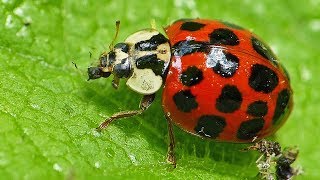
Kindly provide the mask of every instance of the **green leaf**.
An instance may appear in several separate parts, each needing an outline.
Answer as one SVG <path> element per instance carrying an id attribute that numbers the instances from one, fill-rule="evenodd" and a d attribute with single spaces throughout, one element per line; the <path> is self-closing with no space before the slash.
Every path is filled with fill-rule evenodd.
<path id="1" fill-rule="evenodd" d="M 167 135 L 166 124 L 160 103 L 161 91 L 157 95 L 157 99 L 150 109 L 142 115 L 113 123 L 107 130 L 100 134 L 93 130 L 105 118 L 121 110 L 129 110 L 138 108 L 140 96 L 129 90 L 123 82 L 117 91 L 112 88 L 110 79 L 102 79 L 86 82 L 86 68 L 97 60 L 100 53 L 107 50 L 115 32 L 115 20 L 122 20 L 118 41 L 122 40 L 131 33 L 150 26 L 150 22 L 154 19 L 159 29 L 180 18 L 194 18 L 221 19 L 235 23 L 252 30 L 270 44 L 289 71 L 294 92 L 295 106 L 293 112 L 288 121 L 278 132 L 276 138 L 283 146 L 297 145 L 300 149 L 299 157 L 295 165 L 303 166 L 305 173 L 296 179 L 316 179 L 320 177 L 319 131 L 320 81 L 318 77 L 320 64 L 319 58 L 320 46 L 320 1 L 313 0 L 305 1 L 229 1 L 180 0 L 148 1 L 95 1 L 1 0 L 0 5 L 0 130 L 0 179 L 39 179 L 45 177 L 52 179 L 86 179 L 90 178 L 139 179 L 253 179 L 257 173 L 255 165 L 257 154 L 253 152 L 239 152 L 245 145 L 213 142 L 194 137 L 177 128 L 174 129 L 177 143 L 176 152 L 178 160 L 177 168 L 173 170 L 165 161 L 167 146 Z M 77 64 L 78 69 L 74 68 L 73 61 Z M 91 59 L 88 52 L 92 53 Z"/>

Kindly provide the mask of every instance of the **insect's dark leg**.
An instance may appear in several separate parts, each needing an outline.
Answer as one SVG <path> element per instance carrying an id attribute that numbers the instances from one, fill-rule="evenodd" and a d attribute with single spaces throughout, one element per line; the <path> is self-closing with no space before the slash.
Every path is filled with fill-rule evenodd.
<path id="1" fill-rule="evenodd" d="M 139 107 L 141 110 L 145 110 L 149 108 L 149 107 L 153 102 L 155 98 L 155 94 L 150 94 L 152 95 L 144 95 L 141 100 L 139 106 Z"/>
<path id="2" fill-rule="evenodd" d="M 112 82 L 112 84 L 113 88 L 118 89 L 120 80 L 120 78 L 116 77 L 115 76 Z"/>
<path id="3" fill-rule="evenodd" d="M 169 118 L 166 114 L 166 118 L 168 126 L 169 142 L 167 156 L 167 162 L 168 162 L 174 166 L 175 169 L 176 166 L 176 160 L 174 152 L 175 145 L 175 141 L 174 137 L 172 121 L 171 122 L 170 116 Z"/>
<path id="4" fill-rule="evenodd" d="M 97 130 L 100 131 L 107 127 L 112 121 L 119 119 L 130 117 L 141 114 L 142 113 L 151 105 L 154 100 L 155 96 L 155 94 L 150 94 L 152 95 L 144 95 L 140 102 L 139 108 L 141 109 L 137 110 L 127 111 L 122 111 L 114 114 L 108 118 L 97 127 Z"/>

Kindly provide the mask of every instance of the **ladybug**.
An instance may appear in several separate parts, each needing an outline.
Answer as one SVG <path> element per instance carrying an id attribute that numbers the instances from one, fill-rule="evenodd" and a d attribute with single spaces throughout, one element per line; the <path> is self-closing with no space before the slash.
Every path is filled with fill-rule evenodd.
<path id="1" fill-rule="evenodd" d="M 284 123 L 290 114 L 293 105 L 292 90 L 290 86 L 288 73 L 268 46 L 255 34 L 234 24 L 216 20 L 194 19 L 181 19 L 164 28 L 166 36 L 153 28 L 145 29 L 132 34 L 123 42 L 110 47 L 110 51 L 101 54 L 99 66 L 89 67 L 88 72 L 89 79 L 106 78 L 113 74 L 113 87 L 118 88 L 120 78 L 126 79 L 126 84 L 129 88 L 143 96 L 138 110 L 119 112 L 109 117 L 99 126 L 98 131 L 106 128 L 112 121 L 141 114 L 152 104 L 156 93 L 163 86 L 162 105 L 168 125 L 170 141 L 168 151 L 167 160 L 174 165 L 176 164 L 174 153 L 174 136 L 171 125 L 176 125 L 188 133 L 204 138 L 233 143 L 250 142 L 267 137 L 275 133 Z M 119 28 L 119 23 L 117 23 L 117 33 Z"/>

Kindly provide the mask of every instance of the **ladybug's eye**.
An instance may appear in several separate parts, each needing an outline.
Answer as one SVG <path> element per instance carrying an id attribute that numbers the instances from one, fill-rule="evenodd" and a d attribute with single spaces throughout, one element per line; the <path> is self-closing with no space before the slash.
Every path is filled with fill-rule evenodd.
<path id="1" fill-rule="evenodd" d="M 108 67 L 113 65 L 116 60 L 116 55 L 115 51 L 111 51 L 107 54 L 102 54 L 100 57 L 100 66 L 103 67 Z"/>
<path id="2" fill-rule="evenodd" d="M 116 55 L 115 51 L 110 51 L 108 54 L 107 62 L 108 64 L 106 65 L 111 66 L 113 63 L 114 65 L 114 63 L 116 60 Z"/>
<path id="3" fill-rule="evenodd" d="M 103 55 L 100 57 L 100 63 L 101 67 L 106 67 L 107 65 L 107 56 Z"/>

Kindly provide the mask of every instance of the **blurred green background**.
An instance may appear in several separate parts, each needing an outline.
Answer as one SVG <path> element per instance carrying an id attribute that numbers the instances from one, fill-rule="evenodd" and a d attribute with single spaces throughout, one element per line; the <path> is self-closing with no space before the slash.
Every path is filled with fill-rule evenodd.
<path id="1" fill-rule="evenodd" d="M 118 179 L 126 178 L 135 179 L 252 179 L 258 172 L 254 164 L 257 154 L 252 152 L 246 153 L 238 151 L 247 145 L 220 143 L 202 140 L 175 128 L 177 145 L 176 152 L 179 166 L 173 170 L 165 161 L 167 146 L 167 130 L 160 103 L 161 91 L 156 101 L 147 112 L 140 116 L 116 122 L 101 134 L 95 132 L 94 128 L 105 118 L 118 111 L 137 108 L 140 96 L 129 90 L 123 82 L 117 91 L 111 87 L 111 79 L 103 79 L 87 82 L 86 69 L 90 64 L 95 63 L 100 53 L 107 50 L 115 31 L 115 20 L 122 20 L 118 41 L 124 40 L 131 33 L 150 26 L 150 21 L 154 18 L 159 29 L 180 18 L 196 18 L 219 19 L 235 23 L 252 30 L 270 44 L 272 48 L 290 73 L 294 92 L 295 107 L 288 121 L 278 132 L 275 139 L 285 146 L 297 145 L 301 150 L 295 166 L 302 166 L 305 173 L 296 179 L 320 179 L 319 131 L 320 83 L 319 73 L 320 69 L 319 53 L 320 49 L 320 0 L 279 1 L 273 0 L 260 1 L 246 0 L 241 1 L 195 0 L 129 1 L 119 0 L 115 1 L 37 0 L 1 0 L 0 5 L 0 179 L 40 179 L 44 177 L 51 179 L 93 179 L 102 177 Z M 71 62 L 77 63 L 77 70 Z M 92 53 L 91 59 L 88 52 Z"/>

